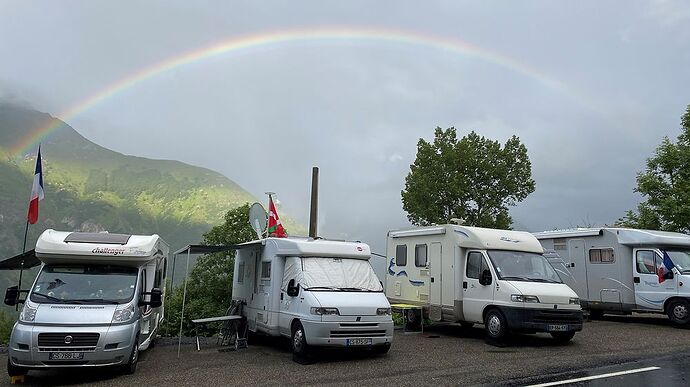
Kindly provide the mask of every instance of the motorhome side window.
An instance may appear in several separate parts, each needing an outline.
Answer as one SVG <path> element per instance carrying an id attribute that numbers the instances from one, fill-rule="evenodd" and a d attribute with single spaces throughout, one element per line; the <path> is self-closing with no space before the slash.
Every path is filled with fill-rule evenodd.
<path id="1" fill-rule="evenodd" d="M 567 240 L 564 238 L 557 238 L 553 240 L 553 246 L 554 250 L 567 250 Z"/>
<path id="2" fill-rule="evenodd" d="M 469 278 L 479 279 L 482 271 L 485 269 L 489 269 L 485 262 L 481 253 L 477 252 L 470 252 L 468 255 L 467 260 L 466 277 Z"/>
<path id="3" fill-rule="evenodd" d="M 615 263 L 614 250 L 611 248 L 605 248 L 603 249 L 589 249 L 589 261 L 592 263 Z"/>
<path id="4" fill-rule="evenodd" d="M 243 282 L 245 265 L 244 262 L 242 262 L 238 264 L 238 272 L 236 273 L 237 283 L 242 284 Z"/>
<path id="5" fill-rule="evenodd" d="M 415 245 L 415 266 L 418 267 L 426 267 L 427 265 L 427 245 L 425 244 Z"/>
<path id="6" fill-rule="evenodd" d="M 261 267 L 261 278 L 264 279 L 270 279 L 271 271 L 271 262 L 269 261 L 265 261 L 267 262 L 262 262 Z"/>
<path id="7" fill-rule="evenodd" d="M 639 250 L 636 254 L 636 262 L 637 272 L 641 274 L 656 274 L 656 263 L 655 265 L 656 254 L 654 251 L 648 250 Z"/>
<path id="8" fill-rule="evenodd" d="M 407 246 L 405 245 L 400 245 L 396 246 L 396 265 L 399 266 L 406 266 L 407 262 Z"/>

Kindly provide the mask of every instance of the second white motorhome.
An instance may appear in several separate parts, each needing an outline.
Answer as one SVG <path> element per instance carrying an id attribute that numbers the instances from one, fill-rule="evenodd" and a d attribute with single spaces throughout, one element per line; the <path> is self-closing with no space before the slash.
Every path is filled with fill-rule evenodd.
<path id="1" fill-rule="evenodd" d="M 558 275 L 542 254 L 543 248 L 531 233 L 450 225 L 440 225 L 405 230 L 389 231 L 387 243 L 387 255 L 389 262 L 386 279 L 386 294 L 390 301 L 422 306 L 432 321 L 458 322 L 467 327 L 477 323 L 484 324 L 488 338 L 495 341 L 502 340 L 509 332 L 549 332 L 557 341 L 569 341 L 582 327 L 582 311 L 576 293 L 562 282 Z"/>
<path id="2" fill-rule="evenodd" d="M 596 317 L 605 313 L 626 314 L 637 312 L 665 313 L 675 324 L 690 325 L 690 257 L 690 236 L 679 233 L 619 228 L 593 228 L 542 232 L 535 234 L 547 251 L 546 255 L 564 279 L 578 294 L 585 309 L 589 309 L 590 314 Z"/>
<path id="3" fill-rule="evenodd" d="M 239 245 L 235 260 L 232 299 L 244 303 L 242 313 L 246 317 L 249 331 L 274 336 L 283 336 L 291 338 L 293 353 L 298 356 L 306 355 L 310 346 L 324 346 L 370 348 L 375 352 L 386 353 L 390 348 L 393 338 L 393 325 L 390 306 L 383 292 L 383 288 L 369 261 L 371 255 L 369 246 L 363 243 L 292 237 L 288 238 L 267 238 Z"/>
<path id="4" fill-rule="evenodd" d="M 158 235 L 134 235 L 98 233 L 65 232 L 45 230 L 36 242 L 35 255 L 43 264 L 33 284 L 24 300 L 19 299 L 20 290 L 15 286 L 8 289 L 4 301 L 10 306 L 23 301 L 24 306 L 12 331 L 8 348 L 8 373 L 12 376 L 22 375 L 31 369 L 118 366 L 130 374 L 136 370 L 140 350 L 145 350 L 153 343 L 164 315 L 162 304 L 168 246 Z"/>

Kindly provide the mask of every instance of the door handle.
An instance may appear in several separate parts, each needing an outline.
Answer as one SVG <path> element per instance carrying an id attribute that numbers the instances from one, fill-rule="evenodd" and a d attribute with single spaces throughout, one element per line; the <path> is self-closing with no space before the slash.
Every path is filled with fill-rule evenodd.
<path id="1" fill-rule="evenodd" d="M 634 277 L 634 283 L 640 283 L 640 277 Z"/>
<path id="2" fill-rule="evenodd" d="M 570 265 L 571 268 L 574 268 L 575 267 L 575 263 L 573 262 L 571 262 Z"/>
<path id="3" fill-rule="evenodd" d="M 467 289 L 467 281 L 463 281 L 463 289 Z"/>
<path id="4" fill-rule="evenodd" d="M 433 283 L 434 283 L 434 277 L 431 277 L 430 282 Z"/>

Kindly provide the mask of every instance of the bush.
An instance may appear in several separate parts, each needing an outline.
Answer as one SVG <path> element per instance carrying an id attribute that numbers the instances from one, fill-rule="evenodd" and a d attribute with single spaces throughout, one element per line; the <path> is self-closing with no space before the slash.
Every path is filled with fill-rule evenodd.
<path id="1" fill-rule="evenodd" d="M 0 310 L 0 344 L 7 345 L 14 325 L 17 320 L 17 313 L 14 312 L 10 313 L 4 310 Z"/>

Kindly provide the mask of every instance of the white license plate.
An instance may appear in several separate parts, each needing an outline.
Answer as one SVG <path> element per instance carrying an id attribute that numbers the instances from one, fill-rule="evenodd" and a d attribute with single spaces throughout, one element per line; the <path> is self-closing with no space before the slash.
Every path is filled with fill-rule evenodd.
<path id="1" fill-rule="evenodd" d="M 551 324 L 547 326 L 547 331 L 567 331 L 568 329 L 568 325 L 566 324 L 561 324 L 557 325 Z"/>
<path id="2" fill-rule="evenodd" d="M 84 356 L 84 352 L 50 352 L 49 355 L 49 359 L 52 360 L 82 360 Z"/>
<path id="3" fill-rule="evenodd" d="M 363 346 L 372 345 L 372 339 L 370 338 L 354 338 L 352 339 L 347 339 L 347 343 L 346 341 L 347 346 Z"/>

